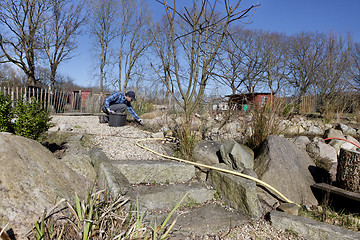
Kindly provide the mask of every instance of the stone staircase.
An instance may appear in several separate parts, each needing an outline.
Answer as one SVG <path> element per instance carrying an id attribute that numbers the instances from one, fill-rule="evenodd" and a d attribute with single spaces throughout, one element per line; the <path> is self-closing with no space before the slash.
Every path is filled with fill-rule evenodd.
<path id="1" fill-rule="evenodd" d="M 215 233 L 222 230 L 228 230 L 231 225 L 238 224 L 248 221 L 248 217 L 241 213 L 229 211 L 222 207 L 214 203 L 215 190 L 195 179 L 195 167 L 190 165 L 174 161 L 160 160 L 109 160 L 101 150 L 95 148 L 89 152 L 90 158 L 98 173 L 98 185 L 102 188 L 107 188 L 113 196 L 121 194 L 129 198 L 133 204 L 138 200 L 140 212 L 147 212 L 149 221 L 155 221 L 158 223 L 164 220 L 168 214 L 187 193 L 187 195 L 182 202 L 182 215 L 174 214 L 173 219 L 177 217 L 177 227 L 188 233 L 203 235 L 201 234 Z"/>
<path id="2" fill-rule="evenodd" d="M 172 209 L 187 192 L 187 198 L 183 200 L 183 205 L 196 204 L 202 204 L 213 199 L 215 192 L 216 191 L 195 180 L 195 166 L 189 165 L 173 161 L 161 160 L 109 160 L 101 150 L 97 149 L 93 149 L 90 155 L 92 163 L 98 171 L 98 185 L 102 188 L 107 188 L 113 196 L 121 194 L 126 196 L 135 201 L 138 199 L 141 211 L 158 210 L 168 211 Z"/>

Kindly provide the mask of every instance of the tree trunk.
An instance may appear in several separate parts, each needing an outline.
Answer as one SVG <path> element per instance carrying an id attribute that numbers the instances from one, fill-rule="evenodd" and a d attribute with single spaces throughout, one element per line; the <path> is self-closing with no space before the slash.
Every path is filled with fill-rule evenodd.
<path id="1" fill-rule="evenodd" d="M 337 186 L 346 190 L 358 193 L 360 193 L 360 153 L 358 152 L 349 150 L 341 149 L 340 154 L 338 159 L 337 176 L 336 175 Z"/>

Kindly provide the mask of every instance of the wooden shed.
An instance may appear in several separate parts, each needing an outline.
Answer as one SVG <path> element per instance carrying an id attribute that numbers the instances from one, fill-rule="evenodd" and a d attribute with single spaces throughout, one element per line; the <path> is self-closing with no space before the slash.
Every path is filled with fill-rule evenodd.
<path id="1" fill-rule="evenodd" d="M 274 94 L 268 93 L 247 93 L 245 94 L 240 94 L 226 95 L 228 96 L 225 96 L 229 98 L 228 102 L 231 109 L 237 109 L 246 111 L 248 109 L 249 105 L 256 106 L 264 107 L 268 101 L 273 100 L 275 98 Z"/>

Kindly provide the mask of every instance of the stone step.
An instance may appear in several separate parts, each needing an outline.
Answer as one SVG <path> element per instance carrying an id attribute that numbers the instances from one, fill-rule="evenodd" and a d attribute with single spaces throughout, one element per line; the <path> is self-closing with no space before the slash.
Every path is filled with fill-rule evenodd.
<path id="1" fill-rule="evenodd" d="M 163 160 L 122 160 L 120 161 L 111 161 L 112 165 L 120 170 L 124 176 L 128 179 L 131 184 L 149 183 L 160 184 L 176 183 L 187 182 L 195 176 L 195 168 L 193 165 L 185 164 L 180 162 Z"/>
<path id="2" fill-rule="evenodd" d="M 137 198 L 138 200 L 141 212 L 152 210 L 161 210 L 163 211 L 172 210 L 187 192 L 189 192 L 187 196 L 183 201 L 181 205 L 189 207 L 198 205 L 213 199 L 216 191 L 208 188 L 202 184 L 196 181 L 191 181 L 193 182 L 178 184 L 166 184 L 144 185 L 139 185 L 133 186 L 132 190 L 126 195 L 135 203 Z"/>
<path id="3" fill-rule="evenodd" d="M 208 203 L 197 207 L 180 211 L 176 211 L 170 218 L 167 223 L 170 224 L 176 220 L 174 227 L 172 228 L 174 231 L 171 236 L 172 240 L 188 239 L 189 234 L 200 236 L 207 234 L 211 234 L 215 235 L 221 231 L 226 232 L 233 227 L 248 223 L 250 220 L 250 218 L 244 214 L 240 212 L 228 210 L 226 208 L 214 203 Z M 164 222 L 169 215 L 169 213 L 162 213 L 158 214 L 153 214 L 148 216 L 149 222 L 154 223 L 155 221 L 158 225 Z"/>

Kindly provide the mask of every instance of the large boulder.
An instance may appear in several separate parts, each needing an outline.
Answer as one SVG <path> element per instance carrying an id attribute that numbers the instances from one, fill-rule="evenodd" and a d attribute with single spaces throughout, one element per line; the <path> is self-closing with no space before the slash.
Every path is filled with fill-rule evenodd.
<path id="1" fill-rule="evenodd" d="M 260 179 L 273 187 L 289 199 L 299 204 L 312 205 L 316 205 L 317 201 L 312 192 L 310 186 L 315 183 L 315 182 L 308 168 L 314 167 L 314 163 L 305 151 L 299 148 L 289 140 L 278 136 L 272 135 L 267 137 L 259 152 L 259 154 L 255 161 L 254 169 Z M 263 197 L 263 201 L 273 207 L 274 198 L 269 195 L 271 194 L 263 194 L 268 197 Z"/>
<path id="2" fill-rule="evenodd" d="M 315 125 L 311 125 L 309 128 L 308 133 L 311 134 L 318 135 L 322 135 L 324 134 L 324 130 L 321 130 L 323 129 L 319 126 Z"/>
<path id="3" fill-rule="evenodd" d="M 248 147 L 242 144 L 237 143 L 235 140 L 228 140 L 221 146 L 220 151 L 222 159 L 225 164 L 229 166 L 233 169 L 242 172 L 245 168 L 249 169 L 253 169 L 254 163 L 254 154 L 252 150 Z"/>
<path id="4" fill-rule="evenodd" d="M 329 173 L 331 182 L 336 180 L 337 162 L 337 153 L 335 149 L 331 145 L 327 144 L 320 138 L 314 138 L 312 142 L 308 144 L 306 149 L 309 155 L 313 160 L 314 161 L 316 166 L 327 171 Z"/>
<path id="5" fill-rule="evenodd" d="M 326 130 L 324 134 L 324 139 L 329 138 L 344 138 L 344 136 L 341 130 L 339 130 L 332 128 L 330 128 Z"/>
<path id="6" fill-rule="evenodd" d="M 0 176 L 0 190 L 1 194 L 0 211 L 1 227 L 9 222 L 9 227 L 18 235 L 18 239 L 25 239 L 24 235 L 34 226 L 34 219 L 38 219 L 43 214 L 44 210 L 52 208 L 56 202 L 63 198 L 72 200 L 76 192 L 83 200 L 86 196 L 91 183 L 85 178 L 71 169 L 59 159 L 55 158 L 51 152 L 39 143 L 30 139 L 8 133 L 0 132 L 0 162 L 2 173 Z"/>
<path id="7" fill-rule="evenodd" d="M 225 202 L 233 208 L 240 210 L 244 213 L 252 217 L 257 218 L 261 217 L 262 213 L 262 210 L 260 202 L 258 198 L 256 184 L 254 181 L 234 175 L 220 171 L 215 170 L 211 170 L 209 173 L 208 181 L 220 194 Z M 215 166 L 222 169 L 231 170 L 229 166 L 225 165 L 224 163 L 220 163 Z"/>
<path id="8" fill-rule="evenodd" d="M 306 148 L 307 144 L 311 143 L 310 139 L 306 136 L 299 136 L 295 137 L 291 139 L 294 143 L 295 144 L 300 148 L 306 150 Z"/>
<path id="9" fill-rule="evenodd" d="M 222 144 L 221 142 L 217 141 L 205 140 L 207 141 L 202 141 L 196 144 L 193 150 L 192 159 L 194 162 L 212 166 L 212 165 L 217 164 L 221 161 L 219 160 L 220 156 L 220 148 Z"/>
<path id="10" fill-rule="evenodd" d="M 342 131 L 344 133 L 342 134 L 349 135 L 354 135 L 356 134 L 356 130 L 353 128 L 349 126 L 342 123 L 339 123 L 335 128 Z"/>

